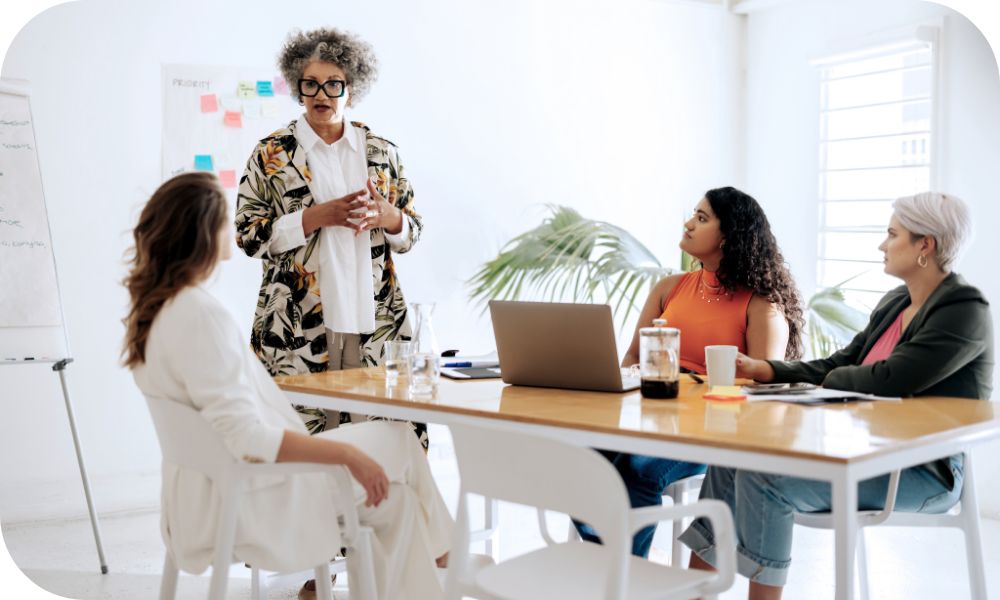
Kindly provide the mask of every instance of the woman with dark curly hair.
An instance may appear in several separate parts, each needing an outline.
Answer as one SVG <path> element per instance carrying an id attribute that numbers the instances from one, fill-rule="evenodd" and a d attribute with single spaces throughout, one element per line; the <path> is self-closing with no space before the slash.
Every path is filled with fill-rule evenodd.
<path id="1" fill-rule="evenodd" d="M 835 389 L 904 397 L 939 396 L 979 399 L 991 398 L 994 364 L 994 339 L 990 307 L 982 292 L 952 270 L 972 234 L 972 217 L 964 201 L 954 196 L 933 191 L 896 199 L 880 251 L 884 253 L 885 273 L 901 279 L 904 284 L 888 292 L 872 313 L 868 324 L 847 346 L 828 357 L 807 361 L 788 361 L 742 356 L 736 358 L 737 375 L 763 382 L 807 382 Z M 829 482 L 716 466 L 709 468 L 700 496 L 724 501 L 733 512 L 738 542 L 737 570 L 750 580 L 748 597 L 753 600 L 780 600 L 789 573 L 795 513 L 830 512 L 832 502 Z M 945 513 L 958 502 L 963 488 L 964 456 L 959 453 L 898 471 L 894 510 L 900 512 Z M 678 538 L 692 550 L 691 567 L 709 571 L 716 562 L 715 538 L 710 524 L 699 518 Z M 860 481 L 857 485 L 858 510 L 883 510 L 889 490 L 889 473 Z"/>
<path id="2" fill-rule="evenodd" d="M 641 312 L 632 342 L 623 360 L 624 367 L 638 362 L 639 328 L 651 326 L 654 319 L 664 318 L 670 326 L 681 330 L 680 361 L 683 368 L 696 373 L 706 373 L 704 347 L 711 345 L 735 345 L 742 354 L 761 359 L 797 359 L 802 353 L 801 331 L 803 324 L 799 295 L 762 208 L 752 197 L 732 187 L 710 189 L 696 206 L 692 217 L 685 224 L 680 248 L 700 262 L 699 270 L 666 277 L 653 287 Z M 660 505 L 663 491 L 671 482 L 705 472 L 705 465 L 652 457 L 601 451 L 617 468 L 627 487 L 633 508 Z M 632 554 L 647 557 L 656 527 L 648 527 L 635 535 Z M 576 523 L 581 536 L 593 542 L 599 539 L 588 526 Z"/>
<path id="3" fill-rule="evenodd" d="M 306 109 L 301 117 L 261 140 L 252 153 L 240 183 L 236 212 L 238 246 L 249 256 L 263 260 L 264 269 L 250 341 L 254 352 L 272 375 L 315 372 L 381 365 L 385 341 L 410 335 L 405 301 L 396 276 L 392 255 L 410 250 L 422 231 L 422 220 L 413 208 L 413 191 L 404 174 L 396 145 L 374 134 L 366 125 L 346 119 L 346 111 L 366 95 L 377 75 L 377 62 L 371 46 L 350 33 L 334 29 L 321 29 L 290 34 L 277 62 L 295 97 Z M 341 415 L 304 407 L 296 407 L 312 434 L 337 426 Z M 421 443 L 427 448 L 426 426 L 413 424 Z"/>
<path id="4" fill-rule="evenodd" d="M 653 287 L 640 316 L 632 342 L 624 358 L 623 365 L 638 363 L 639 327 L 649 327 L 656 318 L 665 318 L 670 326 L 681 329 L 681 363 L 683 368 L 705 374 L 704 346 L 719 344 L 735 345 L 743 353 L 755 358 L 795 359 L 801 357 L 803 350 L 801 335 L 803 323 L 799 294 L 763 210 L 754 198 L 731 186 L 709 190 L 695 208 L 693 216 L 685 224 L 679 247 L 700 262 L 700 269 L 667 277 Z"/>

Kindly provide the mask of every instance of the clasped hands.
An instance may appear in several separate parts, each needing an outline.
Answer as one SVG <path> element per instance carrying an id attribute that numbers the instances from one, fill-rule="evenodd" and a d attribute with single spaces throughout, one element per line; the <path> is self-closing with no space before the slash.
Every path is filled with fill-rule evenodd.
<path id="1" fill-rule="evenodd" d="M 336 199 L 309 207 L 303 212 L 303 229 L 306 236 L 310 235 L 320 227 L 333 226 L 342 226 L 353 230 L 356 235 L 375 228 L 383 228 L 391 233 L 398 232 L 402 226 L 402 212 L 386 200 L 378 191 L 371 179 L 368 179 L 366 188 Z"/>

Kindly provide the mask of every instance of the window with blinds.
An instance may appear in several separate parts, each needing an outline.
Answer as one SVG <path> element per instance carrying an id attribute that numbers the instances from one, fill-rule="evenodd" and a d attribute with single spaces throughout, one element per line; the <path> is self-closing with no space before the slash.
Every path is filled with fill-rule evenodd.
<path id="1" fill-rule="evenodd" d="M 928 42 L 912 42 L 820 62 L 819 220 L 817 282 L 820 287 L 829 287 L 851 279 L 842 286 L 850 303 L 871 310 L 885 292 L 900 284 L 898 280 L 884 274 L 882 256 L 878 246 L 884 238 L 894 198 L 930 189 L 932 180 L 935 90 L 933 45 Z"/>

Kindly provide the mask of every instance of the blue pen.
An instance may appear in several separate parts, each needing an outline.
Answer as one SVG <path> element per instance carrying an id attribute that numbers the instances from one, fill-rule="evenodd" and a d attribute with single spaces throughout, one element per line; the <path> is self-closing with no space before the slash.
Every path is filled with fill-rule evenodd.
<path id="1" fill-rule="evenodd" d="M 472 365 L 471 362 L 451 362 L 443 365 L 446 368 L 471 368 Z"/>

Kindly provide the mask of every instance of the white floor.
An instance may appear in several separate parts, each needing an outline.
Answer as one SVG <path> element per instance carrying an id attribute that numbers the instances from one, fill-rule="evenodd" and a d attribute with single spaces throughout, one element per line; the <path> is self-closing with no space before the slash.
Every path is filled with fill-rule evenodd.
<path id="1" fill-rule="evenodd" d="M 163 554 L 158 525 L 159 513 L 147 512 L 102 518 L 101 523 L 110 574 L 101 576 L 88 520 L 80 520 L 21 524 L 3 527 L 3 536 L 14 562 L 41 588 L 67 598 L 120 600 L 156 597 Z M 963 543 L 958 530 L 878 529 L 868 533 L 873 600 L 951 600 L 969 597 Z M 796 532 L 793 566 L 784 598 L 813 600 L 833 597 L 832 533 L 798 528 Z M 542 546 L 533 510 L 518 506 L 501 505 L 499 551 L 501 559 Z M 983 520 L 989 595 L 1000 597 L 1000 569 L 990 567 L 1000 565 L 1000 521 Z M 457 473 L 447 444 L 433 446 L 430 456 L 435 476 L 450 504 L 454 503 L 457 490 Z M 208 586 L 208 573 L 198 576 L 182 575 L 178 590 L 178 599 L 205 598 Z M 249 598 L 249 570 L 235 565 L 231 571 L 229 599 Z M 669 555 L 669 527 L 662 527 L 653 546 L 652 559 L 665 561 Z M 733 589 L 721 597 L 726 600 L 746 597 L 747 581 L 739 576 Z M 270 599 L 296 599 L 297 586 L 272 591 Z M 550 519 L 553 532 L 566 532 L 566 521 L 558 516 Z M 335 588 L 336 600 L 347 600 L 350 596 L 342 580 Z M 442 442 L 446 436 L 438 434 L 431 437 Z"/>

